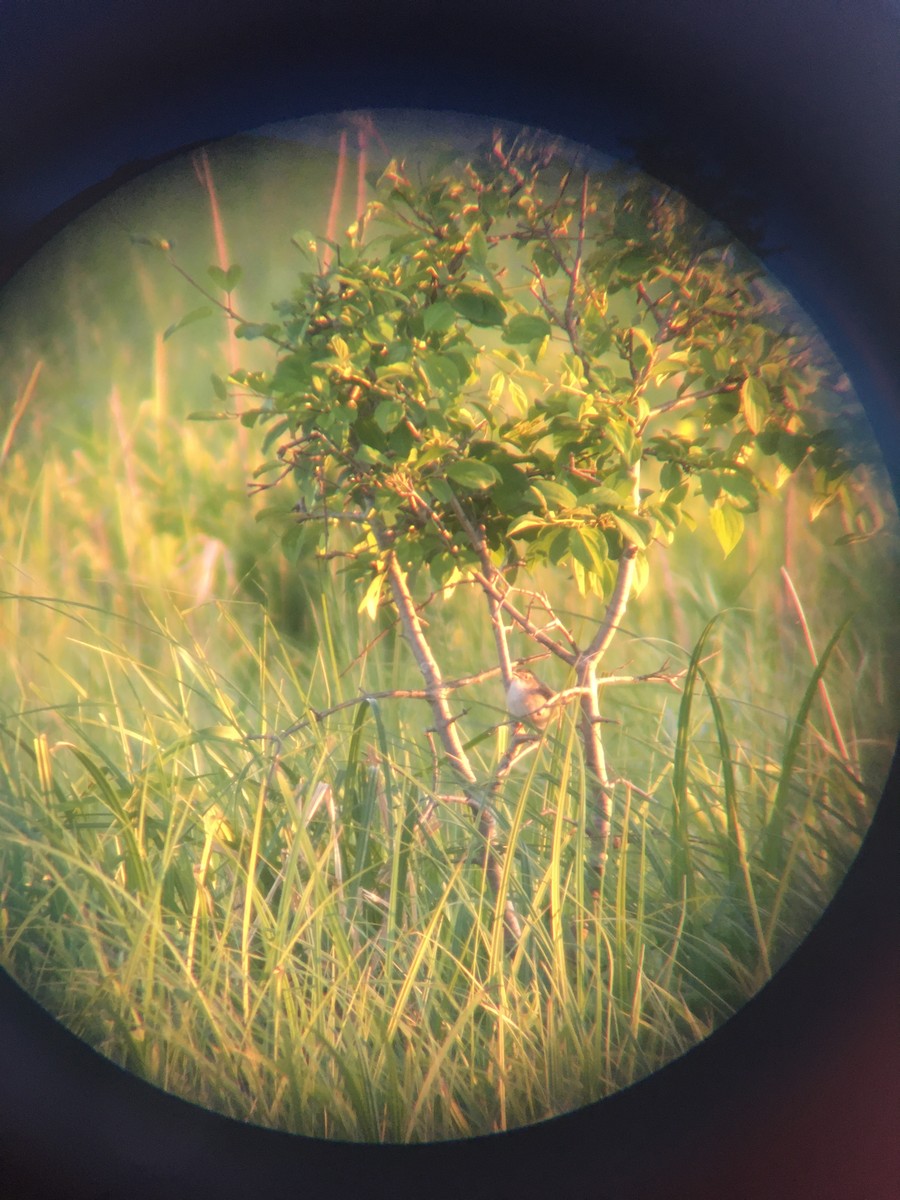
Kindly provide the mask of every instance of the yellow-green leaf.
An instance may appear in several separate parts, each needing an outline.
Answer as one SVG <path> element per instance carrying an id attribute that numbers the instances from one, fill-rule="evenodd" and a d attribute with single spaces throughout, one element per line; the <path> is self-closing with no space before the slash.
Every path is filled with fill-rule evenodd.
<path id="1" fill-rule="evenodd" d="M 754 376 L 749 376 L 744 380 L 740 390 L 741 409 L 748 426 L 753 433 L 757 434 L 764 427 L 770 406 L 770 400 L 768 388 L 761 378 Z"/>
<path id="2" fill-rule="evenodd" d="M 527 530 L 539 528 L 542 529 L 546 527 L 547 523 L 545 519 L 531 515 L 526 515 L 519 518 L 507 529 L 507 537 L 514 537 L 519 536 Z"/>
<path id="3" fill-rule="evenodd" d="M 568 488 L 552 480 L 536 479 L 530 486 L 530 491 L 538 496 L 542 505 L 550 509 L 561 510 L 575 508 L 578 503 L 578 497 Z"/>
<path id="4" fill-rule="evenodd" d="M 379 572 L 372 578 L 358 607 L 358 612 L 365 612 L 370 619 L 374 620 L 382 590 L 385 582 L 386 576 L 383 572 Z"/>
<path id="5" fill-rule="evenodd" d="M 741 540 L 744 528 L 744 518 L 742 513 L 730 505 L 726 505 L 710 510 L 710 522 L 714 532 L 723 550 L 726 559 Z"/>
<path id="6" fill-rule="evenodd" d="M 602 573 L 603 565 L 608 556 L 608 545 L 605 538 L 594 529 L 590 527 L 577 527 L 569 530 L 569 548 L 574 558 L 589 572 Z"/>

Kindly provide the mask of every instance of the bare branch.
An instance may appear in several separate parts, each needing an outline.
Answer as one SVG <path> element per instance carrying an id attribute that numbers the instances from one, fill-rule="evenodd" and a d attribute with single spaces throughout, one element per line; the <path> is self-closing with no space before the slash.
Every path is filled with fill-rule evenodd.
<path id="1" fill-rule="evenodd" d="M 501 581 L 508 587 L 501 573 L 494 567 L 491 579 L 479 570 L 473 575 L 487 593 L 495 599 L 500 607 L 513 621 L 520 631 L 571 666 L 575 665 L 579 654 L 574 650 L 570 650 L 555 641 L 516 607 L 509 598 L 508 594 L 502 593 L 496 585 L 495 581 Z"/>
<path id="2" fill-rule="evenodd" d="M 247 482 L 247 490 L 249 495 L 254 495 L 270 489 L 274 487 L 278 484 L 292 472 L 294 466 L 288 465 L 273 478 L 265 482 Z"/>
<path id="3" fill-rule="evenodd" d="M 615 584 L 603 621 L 599 624 L 594 636 L 582 656 L 584 660 L 595 663 L 603 656 L 619 626 L 626 609 L 634 577 L 637 547 L 630 543 L 624 550 L 620 559 Z"/>
<path id="4" fill-rule="evenodd" d="M 639 675 L 598 675 L 598 685 L 602 687 L 621 685 L 631 685 L 645 683 L 662 683 L 677 689 L 679 680 L 685 678 L 689 668 L 685 667 L 675 671 L 667 671 L 668 658 L 659 669 Z M 701 658 L 702 664 L 718 656 L 716 652 Z"/>
<path id="5" fill-rule="evenodd" d="M 584 250 L 589 176 L 586 171 L 582 181 L 579 216 L 579 224 L 575 255 L 569 276 L 570 282 L 565 311 L 565 326 L 572 346 L 585 368 L 588 379 L 586 357 L 581 351 L 577 325 L 576 302 Z"/>
<path id="6" fill-rule="evenodd" d="M 485 594 L 487 601 L 491 626 L 504 688 L 509 688 L 512 676 L 512 668 L 505 626 L 502 619 L 500 602 L 494 594 L 486 590 Z M 491 560 L 482 530 L 474 526 L 454 492 L 451 489 L 451 504 L 482 564 L 482 573 L 487 577 L 491 577 L 496 569 Z"/>
<path id="7" fill-rule="evenodd" d="M 647 422 L 663 414 L 689 405 L 696 401 L 739 390 L 740 382 L 731 383 L 724 383 L 716 387 L 690 393 L 684 393 L 672 400 L 651 410 L 647 418 Z"/>
<path id="8" fill-rule="evenodd" d="M 291 509 L 297 523 L 302 523 L 310 521 L 323 521 L 342 522 L 354 524 L 367 524 L 370 518 L 367 514 L 360 512 L 344 512 L 325 510 L 313 512 L 300 507 L 300 502 Z"/>
<path id="9" fill-rule="evenodd" d="M 484 842 L 484 869 L 494 893 L 498 895 L 502 884 L 502 868 L 495 849 L 495 818 L 488 805 L 477 793 L 477 778 L 461 741 L 456 725 L 458 718 L 451 713 L 448 702 L 449 689 L 431 650 L 406 581 L 383 527 L 373 521 L 372 529 L 385 561 L 385 568 L 405 638 L 416 660 L 426 685 L 425 692 L 434 714 L 436 733 L 452 768 L 464 784 L 470 810 L 477 819 L 479 832 Z M 514 948 L 521 936 L 521 926 L 511 899 L 505 901 L 503 917 L 507 949 Z"/>

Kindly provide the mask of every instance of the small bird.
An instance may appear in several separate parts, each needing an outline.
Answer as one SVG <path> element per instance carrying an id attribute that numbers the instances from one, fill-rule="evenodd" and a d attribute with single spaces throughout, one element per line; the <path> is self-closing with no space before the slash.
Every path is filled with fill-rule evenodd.
<path id="1" fill-rule="evenodd" d="M 520 723 L 524 721 L 541 730 L 545 729 L 550 719 L 552 710 L 550 702 L 554 699 L 555 693 L 529 670 L 521 665 L 515 665 L 512 669 L 511 679 L 506 694 L 507 709 L 510 716 Z"/>

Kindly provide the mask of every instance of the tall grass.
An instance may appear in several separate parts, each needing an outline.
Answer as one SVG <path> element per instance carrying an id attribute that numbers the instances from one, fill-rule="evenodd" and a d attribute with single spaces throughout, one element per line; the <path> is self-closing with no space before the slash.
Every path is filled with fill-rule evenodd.
<path id="1" fill-rule="evenodd" d="M 895 642 L 884 616 L 895 585 L 896 527 L 835 547 L 845 527 L 828 511 L 810 528 L 787 503 L 770 505 L 726 564 L 701 532 L 658 560 L 652 584 L 631 609 L 608 668 L 638 675 L 668 663 L 687 672 L 678 688 L 654 682 L 606 689 L 606 746 L 617 782 L 612 855 L 597 899 L 583 888 L 588 789 L 570 716 L 563 717 L 510 780 L 497 813 L 505 865 L 500 896 L 485 886 L 478 836 L 467 809 L 434 773 L 425 706 L 363 696 L 419 682 L 391 629 L 373 629 L 336 569 L 281 555 L 278 522 L 256 521 L 244 488 L 254 447 L 241 444 L 232 425 L 187 423 L 229 350 L 223 326 L 191 326 L 165 342 L 159 333 L 193 302 L 153 261 L 130 256 L 102 216 L 76 232 L 53 292 L 16 290 L 17 311 L 81 295 L 67 318 L 10 341 L 0 529 L 0 962 L 46 1007 L 104 1054 L 164 1088 L 240 1119 L 327 1138 L 416 1141 L 464 1136 L 528 1124 L 612 1093 L 687 1050 L 750 997 L 794 949 L 830 900 L 865 834 L 896 736 Z M 270 242 L 247 215 L 247 176 L 224 151 L 210 157 L 225 229 L 236 260 L 252 264 L 247 307 L 288 290 L 285 243 L 298 214 L 291 189 L 259 177 L 253 196 L 288 235 Z M 460 675 L 488 664 L 489 638 L 462 589 L 432 621 L 432 636 Z M 463 697 L 470 752 L 486 780 L 503 748 L 501 689 L 488 680 Z M 187 171 L 194 208 L 177 209 L 169 175 L 144 202 L 217 250 L 204 213 L 208 197 Z M 525 929 L 514 955 L 503 952 L 502 912 L 511 894 Z M 562 582 L 551 579 L 576 627 L 596 617 Z M 330 177 L 324 167 L 315 203 L 326 212 Z M 872 504 L 890 515 L 890 499 L 873 486 Z"/>

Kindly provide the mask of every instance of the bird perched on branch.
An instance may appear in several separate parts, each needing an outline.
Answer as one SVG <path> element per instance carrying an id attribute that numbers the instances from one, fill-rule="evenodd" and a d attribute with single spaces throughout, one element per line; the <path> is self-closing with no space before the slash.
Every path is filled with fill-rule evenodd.
<path id="1" fill-rule="evenodd" d="M 545 729 L 552 714 L 552 702 L 555 696 L 554 691 L 541 681 L 528 669 L 520 665 L 512 667 L 511 679 L 506 693 L 507 711 L 518 722 L 526 722 L 541 730 Z"/>

